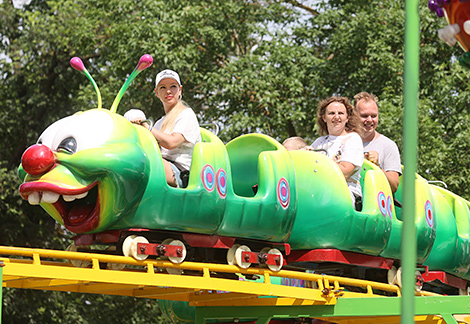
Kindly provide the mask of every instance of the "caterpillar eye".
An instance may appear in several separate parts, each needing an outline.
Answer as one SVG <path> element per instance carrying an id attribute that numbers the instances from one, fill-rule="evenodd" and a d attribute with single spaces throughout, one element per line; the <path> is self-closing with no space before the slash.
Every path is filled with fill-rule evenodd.
<path id="1" fill-rule="evenodd" d="M 58 151 L 64 151 L 71 154 L 75 153 L 77 149 L 77 143 L 75 139 L 76 138 L 70 137 L 67 138 L 61 141 L 57 148 Z"/>

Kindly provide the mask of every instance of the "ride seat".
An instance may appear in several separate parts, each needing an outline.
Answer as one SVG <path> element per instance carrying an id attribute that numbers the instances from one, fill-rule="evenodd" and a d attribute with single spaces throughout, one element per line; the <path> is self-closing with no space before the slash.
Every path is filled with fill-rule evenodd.
<path id="1" fill-rule="evenodd" d="M 435 186 L 436 189 L 443 195 L 450 207 L 454 216 L 459 237 L 470 238 L 470 217 L 469 202 L 464 199 L 445 189 Z"/>
<path id="2" fill-rule="evenodd" d="M 377 201 L 379 192 L 383 192 L 386 197 L 393 196 L 391 192 L 390 186 L 386 177 L 384 173 L 378 166 L 367 160 L 365 160 L 361 169 L 361 175 L 360 182 L 363 195 L 363 207 L 362 212 L 369 212 L 374 211 L 378 208 Z"/>
<path id="3" fill-rule="evenodd" d="M 214 134 L 210 131 L 204 128 L 200 128 L 201 136 L 201 142 L 196 144 L 193 150 L 192 160 L 191 164 L 189 180 L 189 187 L 192 184 L 197 185 L 200 180 L 200 173 L 204 166 L 204 165 L 208 164 L 212 166 L 215 171 L 221 168 L 225 169 L 227 164 L 225 146 L 223 142 Z"/>
<path id="4" fill-rule="evenodd" d="M 270 137 L 260 134 L 249 134 L 238 137 L 229 142 L 226 146 L 230 162 L 233 185 L 233 189 L 236 195 L 247 197 L 255 197 L 256 188 L 259 182 L 258 176 L 259 172 L 259 157 L 261 152 L 268 151 L 276 151 L 283 147 L 279 143 Z"/>

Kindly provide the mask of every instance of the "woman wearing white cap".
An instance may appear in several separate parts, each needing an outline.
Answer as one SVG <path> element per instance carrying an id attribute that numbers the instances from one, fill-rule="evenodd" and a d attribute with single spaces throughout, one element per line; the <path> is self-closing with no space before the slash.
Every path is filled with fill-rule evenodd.
<path id="1" fill-rule="evenodd" d="M 193 149 L 195 144 L 201 141 L 199 125 L 197 118 L 193 110 L 181 100 L 182 91 L 182 87 L 179 75 L 175 71 L 169 70 L 164 70 L 157 74 L 155 84 L 156 86 L 155 91 L 157 96 L 161 101 L 164 107 L 165 115 L 155 123 L 154 127 L 150 131 L 155 137 L 160 146 L 167 182 L 170 186 L 177 187 L 184 187 L 181 174 L 187 175 L 190 169 Z M 141 122 L 143 118 L 137 118 L 130 121 L 137 123 Z M 147 123 L 143 121 L 142 126 L 149 127 Z"/>

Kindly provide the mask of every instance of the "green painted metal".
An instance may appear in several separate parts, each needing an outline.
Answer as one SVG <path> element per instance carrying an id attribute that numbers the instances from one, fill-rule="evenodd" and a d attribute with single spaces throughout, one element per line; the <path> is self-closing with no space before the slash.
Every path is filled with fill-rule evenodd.
<path id="1" fill-rule="evenodd" d="M 418 128 L 417 109 L 418 105 L 419 85 L 419 29 L 418 0 L 406 0 L 405 5 L 405 56 L 404 79 L 404 164 L 404 193 L 403 201 L 404 211 L 403 215 L 404 222 L 403 226 L 402 247 L 402 264 L 403 270 L 402 281 L 403 285 L 402 292 L 403 299 L 401 304 L 402 310 L 401 323 L 414 323 L 414 304 L 415 274 L 417 255 L 416 249 L 417 245 L 416 239 L 415 216 L 415 175 L 417 159 L 416 155 Z"/>
<path id="2" fill-rule="evenodd" d="M 387 297 L 385 298 L 339 298 L 336 305 L 324 306 L 320 305 L 310 306 L 231 306 L 217 307 L 205 306 L 196 307 L 196 324 L 202 324 L 214 320 L 230 320 L 237 319 L 241 321 L 257 319 L 265 321 L 268 315 L 270 319 L 287 319 L 322 317 L 360 317 L 401 316 L 401 305 L 403 298 L 399 297 Z M 422 297 L 418 296 L 413 298 L 413 302 L 415 306 L 415 315 L 442 315 L 448 324 L 456 322 L 452 315 L 467 314 L 469 311 L 469 304 L 470 300 L 468 296 L 440 296 Z"/>
<path id="3" fill-rule="evenodd" d="M 353 209 L 344 177 L 335 163 L 331 163 L 331 159 L 322 154 L 304 151 L 291 151 L 290 154 L 296 171 L 297 201 L 297 214 L 288 243 L 295 249 L 310 249 L 314 247 L 333 247 L 343 250 L 360 252 L 377 255 L 385 248 L 389 237 L 392 220 L 384 209 L 384 214 L 380 211 L 378 197 L 382 191 L 383 202 L 386 203 L 386 197 L 391 197 L 391 193 L 386 180 L 381 173 L 372 167 L 364 172 L 364 206 L 362 212 L 358 212 Z"/>
<path id="4" fill-rule="evenodd" d="M 247 237 L 279 241 L 284 241 L 288 238 L 294 222 L 296 210 L 295 199 L 289 198 L 297 196 L 295 181 L 295 172 L 290 156 L 281 144 L 272 138 L 261 134 L 249 134 L 232 139 L 226 146 L 229 164 L 227 168 L 227 181 L 228 185 L 225 208 L 223 219 L 217 231 L 217 235 Z M 278 189 L 282 180 L 286 185 L 286 192 L 288 196 L 288 202 L 284 207 L 280 202 Z M 257 192 L 252 188 L 257 184 Z"/>
<path id="5" fill-rule="evenodd" d="M 256 324 L 268 324 L 270 322 L 271 318 L 272 317 L 264 316 L 266 317 L 262 317 L 258 318 L 258 321 L 257 319 Z"/>
<path id="6" fill-rule="evenodd" d="M 454 317 L 450 314 L 446 313 L 441 315 L 444 320 L 445 320 L 446 324 L 456 324 L 458 323 Z"/>

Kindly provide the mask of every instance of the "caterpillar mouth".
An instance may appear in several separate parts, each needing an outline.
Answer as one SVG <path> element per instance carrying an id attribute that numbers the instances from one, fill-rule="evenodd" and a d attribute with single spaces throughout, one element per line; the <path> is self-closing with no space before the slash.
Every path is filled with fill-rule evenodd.
<path id="1" fill-rule="evenodd" d="M 47 206 L 47 203 L 58 212 L 62 219 L 66 229 L 74 233 L 81 233 L 90 232 L 98 226 L 100 218 L 100 213 L 99 192 L 97 183 L 95 182 L 88 186 L 81 189 L 73 189 L 62 188 L 56 185 L 50 183 L 32 182 L 23 184 L 20 188 L 20 193 L 25 200 L 26 198 L 31 205 L 42 204 Z"/>

